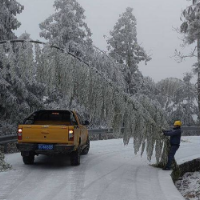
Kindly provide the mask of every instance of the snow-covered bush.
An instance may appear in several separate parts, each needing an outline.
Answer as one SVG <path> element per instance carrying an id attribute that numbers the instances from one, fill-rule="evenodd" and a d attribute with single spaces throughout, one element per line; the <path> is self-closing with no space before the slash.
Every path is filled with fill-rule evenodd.
<path id="1" fill-rule="evenodd" d="M 3 171 L 7 170 L 8 169 L 12 167 L 4 161 L 4 155 L 1 151 L 0 149 L 0 172 Z"/>

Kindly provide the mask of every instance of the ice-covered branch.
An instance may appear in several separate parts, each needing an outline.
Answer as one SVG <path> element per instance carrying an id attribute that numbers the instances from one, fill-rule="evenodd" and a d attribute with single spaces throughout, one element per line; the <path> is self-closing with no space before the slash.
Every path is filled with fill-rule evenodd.
<path id="1" fill-rule="evenodd" d="M 17 89 L 27 101 L 19 105 L 38 107 L 39 95 L 42 100 L 42 93 L 48 96 L 55 94 L 52 100 L 59 102 L 57 99 L 67 99 L 67 106 L 63 107 L 64 103 L 56 106 L 60 109 L 73 109 L 72 102 L 75 101 L 80 105 L 84 107 L 85 112 L 89 114 L 90 120 L 95 121 L 97 120 L 106 122 L 106 127 L 113 127 L 115 134 L 120 134 L 121 127 L 124 126 L 124 144 L 127 144 L 132 136 L 134 140 L 134 148 L 136 154 L 141 148 L 141 153 L 146 149 L 148 159 L 150 160 L 156 147 L 156 156 L 158 163 L 163 155 L 163 150 L 164 140 L 161 136 L 161 126 L 167 126 L 165 115 L 162 110 L 155 102 L 144 95 L 132 96 L 124 91 L 123 77 L 120 73 L 119 64 L 115 64 L 106 56 L 96 52 L 93 56 L 89 65 L 68 52 L 61 51 L 57 51 L 58 48 L 53 48 L 49 45 L 45 45 L 42 49 L 38 44 L 44 44 L 37 41 L 18 41 L 18 46 L 9 45 L 13 42 L 2 42 L 6 45 L 4 55 L 2 59 L 3 77 L 6 78 L 8 71 L 12 85 L 14 82 Z M 12 106 L 21 100 L 19 94 L 17 99 L 13 96 Z M 37 85 L 38 83 L 45 87 L 44 91 Z M 26 89 L 28 87 L 32 91 L 31 95 Z M 1 45 L 1 51 L 3 51 L 3 45 Z M 26 45 L 20 45 L 21 42 Z M 31 45 L 35 42 L 35 46 Z"/>
<path id="2" fill-rule="evenodd" d="M 176 61 L 180 63 L 181 62 L 185 59 L 188 58 L 197 57 L 197 52 L 196 54 L 197 47 L 195 47 L 189 54 L 185 55 L 181 52 L 177 50 L 175 50 L 174 54 L 173 58 L 174 57 Z"/>

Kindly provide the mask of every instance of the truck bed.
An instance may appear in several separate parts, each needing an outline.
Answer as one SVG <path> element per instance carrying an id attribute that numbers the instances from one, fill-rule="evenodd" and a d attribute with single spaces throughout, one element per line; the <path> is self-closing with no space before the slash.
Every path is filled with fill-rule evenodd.
<path id="1" fill-rule="evenodd" d="M 73 126 L 59 125 L 37 125 L 33 124 L 35 125 L 20 125 L 19 128 L 21 128 L 23 132 L 22 136 L 22 140 L 17 141 L 20 143 L 26 142 L 24 143 L 58 143 L 67 144 L 69 143 L 68 138 L 68 130 L 75 128 Z"/>

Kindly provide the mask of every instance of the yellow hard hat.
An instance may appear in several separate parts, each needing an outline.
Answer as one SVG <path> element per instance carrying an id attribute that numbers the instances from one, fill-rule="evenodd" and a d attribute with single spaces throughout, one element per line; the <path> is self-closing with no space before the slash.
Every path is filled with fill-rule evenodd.
<path id="1" fill-rule="evenodd" d="M 175 121 L 174 124 L 174 126 L 181 126 L 182 125 L 181 121 Z"/>

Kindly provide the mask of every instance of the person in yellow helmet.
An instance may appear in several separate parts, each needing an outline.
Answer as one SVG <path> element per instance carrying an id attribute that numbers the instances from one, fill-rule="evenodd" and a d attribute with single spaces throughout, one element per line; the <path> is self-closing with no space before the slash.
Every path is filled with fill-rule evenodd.
<path id="1" fill-rule="evenodd" d="M 164 170 L 171 170 L 171 165 L 174 158 L 175 154 L 178 149 L 180 145 L 181 137 L 182 132 L 181 127 L 182 124 L 181 121 L 175 121 L 174 124 L 174 128 L 171 130 L 162 130 L 162 132 L 163 132 L 165 136 L 170 136 L 170 149 L 168 155 L 168 161 L 166 165 L 163 169 Z"/>

